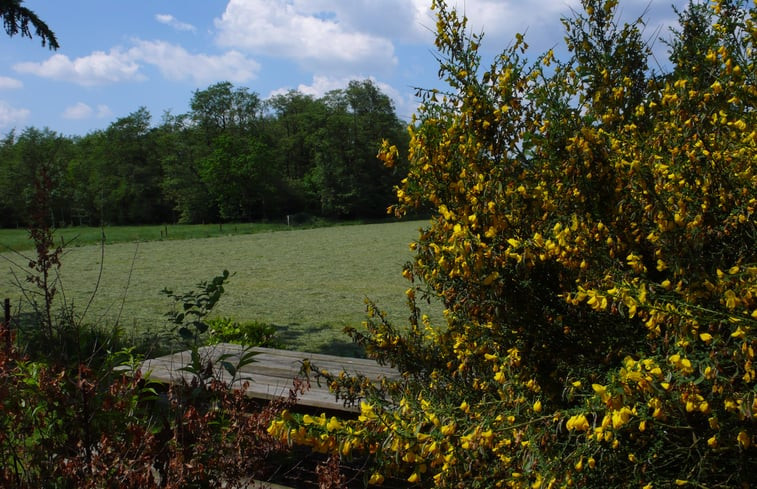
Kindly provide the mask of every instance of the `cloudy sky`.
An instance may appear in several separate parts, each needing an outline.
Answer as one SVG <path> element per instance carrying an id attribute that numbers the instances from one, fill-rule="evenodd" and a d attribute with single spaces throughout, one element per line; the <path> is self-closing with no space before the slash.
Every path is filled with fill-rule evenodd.
<path id="1" fill-rule="evenodd" d="M 80 135 L 102 128 L 145 105 L 158 125 L 164 112 L 185 113 L 193 92 L 225 79 L 265 97 L 291 89 L 319 96 L 331 89 L 345 87 L 350 79 L 371 79 L 394 100 L 398 115 L 408 121 L 417 104 L 413 87 L 439 88 L 432 33 L 435 23 L 429 9 L 431 0 L 138 0 L 128 1 L 78 0 L 26 0 L 23 4 L 37 13 L 56 32 L 61 48 L 54 52 L 40 46 L 40 40 L 0 35 L 0 134 L 29 127 L 47 127 L 65 135 Z M 534 55 L 561 43 L 563 35 L 559 19 L 578 5 L 578 0 L 448 0 L 466 11 L 472 30 L 486 32 L 483 54 L 489 60 L 518 33 L 523 31 Z M 647 9 L 645 37 L 654 38 L 662 25 L 662 34 L 676 19 L 670 4 L 685 6 L 685 0 L 620 0 L 623 18 L 635 18 Z M 656 47 L 662 56 L 665 47 L 657 41 Z"/>

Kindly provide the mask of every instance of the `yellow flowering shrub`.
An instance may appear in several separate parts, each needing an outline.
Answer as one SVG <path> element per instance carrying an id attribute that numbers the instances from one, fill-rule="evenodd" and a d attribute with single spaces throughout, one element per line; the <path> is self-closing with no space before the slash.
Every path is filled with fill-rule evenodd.
<path id="1" fill-rule="evenodd" d="M 616 23 L 617 0 L 583 0 L 583 11 L 564 21 L 569 59 L 561 62 L 551 50 L 529 64 L 522 35 L 488 66 L 482 66 L 478 49 L 483 37 L 467 31 L 466 20 L 440 0 L 435 2 L 440 72 L 450 89 L 427 91 L 411 128 L 410 167 L 392 211 L 401 216 L 418 210 L 432 213 L 429 225 L 412 245 L 416 256 L 403 273 L 410 281 L 411 327 L 393 327 L 375 310 L 366 330 L 352 333 L 372 356 L 399 367 L 407 380 L 373 386 L 363 380 L 325 375 L 337 393 L 347 398 L 365 397 L 357 420 L 290 417 L 270 427 L 278 436 L 347 457 L 354 453 L 369 454 L 375 464 L 369 482 L 378 483 L 391 474 L 423 487 L 747 487 L 757 475 L 757 382 L 754 362 L 757 345 L 757 55 L 757 2 L 726 0 L 688 6 L 669 42 L 671 70 L 659 75 L 648 69 L 649 52 L 641 33 L 642 22 L 621 26 Z M 446 324 L 433 324 L 419 309 L 423 299 L 444 301 Z M 397 159 L 397 149 L 386 145 L 379 156 L 390 166 Z"/>

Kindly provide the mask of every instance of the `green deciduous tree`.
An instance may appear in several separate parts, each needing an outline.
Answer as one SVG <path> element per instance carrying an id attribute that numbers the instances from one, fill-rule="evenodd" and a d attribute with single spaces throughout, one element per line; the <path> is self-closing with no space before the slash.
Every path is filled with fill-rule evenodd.
<path id="1" fill-rule="evenodd" d="M 275 160 L 274 165 L 279 168 L 283 177 L 282 184 L 286 202 L 283 210 L 288 214 L 303 212 L 311 214 L 320 214 L 319 188 L 312 179 L 321 128 L 326 119 L 327 109 L 323 101 L 297 91 L 290 91 L 285 94 L 274 96 L 266 102 L 273 115 L 268 122 L 270 137 L 275 148 L 271 155 Z"/>
<path id="2" fill-rule="evenodd" d="M 197 223 L 216 222 L 219 217 L 218 206 L 200 172 L 200 160 L 207 152 L 207 145 L 198 128 L 192 124 L 188 114 L 174 115 L 167 113 L 157 131 L 157 140 L 159 156 L 163 169 L 163 179 L 161 186 L 167 200 L 172 202 L 177 221 L 184 223 Z"/>
<path id="3" fill-rule="evenodd" d="M 48 177 L 55 183 L 51 189 L 50 202 L 52 206 L 51 225 L 70 222 L 71 216 L 70 189 L 66 184 L 66 167 L 72 155 L 73 144 L 70 140 L 48 129 L 27 128 L 17 136 L 12 131 L 4 140 L 0 149 L 3 157 L 0 166 L 0 174 L 4 177 L 0 181 L 0 204 L 5 210 L 2 220 L 2 225 L 17 227 L 25 225 L 29 218 L 29 207 L 34 201 L 35 190 L 34 183 L 43 169 Z"/>
<path id="4" fill-rule="evenodd" d="M 271 202 L 277 200 L 276 190 L 279 186 L 280 176 L 274 160 L 271 156 L 271 144 L 264 129 L 264 119 L 262 115 L 262 104 L 257 94 L 251 93 L 245 88 L 234 88 L 230 82 L 221 82 L 201 91 L 196 91 L 191 102 L 192 111 L 190 115 L 205 139 L 205 147 L 197 162 L 197 174 L 207 187 L 211 197 L 218 209 L 219 217 L 224 220 L 244 220 L 259 219 L 267 216 Z"/>
<path id="5" fill-rule="evenodd" d="M 157 223 L 173 221 L 172 213 L 160 185 L 163 179 L 163 173 L 158 151 L 156 132 L 150 125 L 151 116 L 145 108 L 140 109 L 111 123 L 106 130 L 94 132 L 76 140 L 76 155 L 68 162 L 68 174 L 78 217 L 75 221 L 86 221 L 93 225 L 104 223 L 112 225 L 146 223 Z"/>
<path id="6" fill-rule="evenodd" d="M 107 167 L 105 190 L 111 192 L 107 200 L 110 204 L 109 214 L 119 223 L 132 223 L 165 222 L 170 218 L 159 185 L 162 178 L 162 170 L 157 154 L 155 135 L 150 126 L 151 114 L 143 107 L 125 117 L 118 119 L 110 125 L 104 134 L 108 142 L 104 154 Z"/>
<path id="7" fill-rule="evenodd" d="M 392 201 L 388 189 L 399 180 L 394 172 L 381 164 L 376 155 L 384 138 L 402 146 L 407 138 L 402 124 L 396 116 L 392 102 L 387 95 L 383 94 L 372 81 L 351 81 L 346 89 L 330 91 L 322 99 L 328 110 L 316 144 L 315 165 L 311 174 L 311 180 L 318 189 L 323 214 L 337 217 L 362 215 L 379 216 Z"/>
<path id="8" fill-rule="evenodd" d="M 158 127 L 151 126 L 151 115 L 144 107 L 111 123 L 107 129 L 72 138 L 55 137 L 69 148 L 60 156 L 63 169 L 54 175 L 56 187 L 66 190 L 66 198 L 59 199 L 61 222 L 79 224 L 116 224 L 170 222 L 196 223 L 229 220 L 283 219 L 286 214 L 304 213 L 333 217 L 381 217 L 391 202 L 391 187 L 398 183 L 403 163 L 393 170 L 385 168 L 375 156 L 383 138 L 388 138 L 404 153 L 409 137 L 396 116 L 390 99 L 371 82 L 352 82 L 345 90 L 337 90 L 319 99 L 293 91 L 264 102 L 254 93 L 224 81 L 194 93 L 188 114 L 166 114 Z M 0 170 L 7 193 L 0 197 L 0 206 L 7 210 L 2 219 L 3 226 L 22 226 L 29 222 L 19 207 L 24 195 L 33 191 L 32 181 L 17 176 L 20 151 L 31 151 L 29 144 L 43 144 L 46 138 L 21 138 L 13 131 L 0 144 Z"/>
<path id="9" fill-rule="evenodd" d="M 258 95 L 250 92 L 247 88 L 235 88 L 229 81 L 217 83 L 208 87 L 207 89 L 195 91 L 190 103 L 191 109 L 191 119 L 205 132 L 208 142 L 217 135 L 230 130 L 239 134 L 252 130 L 259 120 L 261 108 L 261 102 Z"/>
<path id="10" fill-rule="evenodd" d="M 200 160 L 200 176 L 205 183 L 218 206 L 220 216 L 223 220 L 236 221 L 249 221 L 267 216 L 268 202 L 276 199 L 275 191 L 278 178 L 270 164 L 269 149 L 266 144 L 253 138 L 240 138 L 225 134 L 214 139 L 211 153 Z"/>

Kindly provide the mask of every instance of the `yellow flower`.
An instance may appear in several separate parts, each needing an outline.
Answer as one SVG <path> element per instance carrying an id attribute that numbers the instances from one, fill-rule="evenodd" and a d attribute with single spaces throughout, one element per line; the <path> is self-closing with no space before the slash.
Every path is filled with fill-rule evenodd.
<path id="1" fill-rule="evenodd" d="M 347 455 L 348 457 L 351 452 L 351 444 L 350 440 L 346 440 L 343 444 L 341 450 L 341 454 L 346 457 Z"/>
<path id="2" fill-rule="evenodd" d="M 377 417 L 373 410 L 373 406 L 365 401 L 362 401 L 360 406 L 361 410 L 361 414 L 358 419 L 363 422 L 373 419 Z"/>
<path id="3" fill-rule="evenodd" d="M 724 295 L 725 295 L 725 303 L 726 307 L 730 310 L 734 309 L 738 304 L 739 301 L 735 293 L 731 290 L 727 290 Z"/>
<path id="4" fill-rule="evenodd" d="M 630 418 L 633 413 L 632 410 L 625 406 L 618 410 L 613 411 L 612 416 L 612 422 L 613 428 L 618 428 L 624 425 L 628 422 Z"/>
<path id="5" fill-rule="evenodd" d="M 751 439 L 749 435 L 744 431 L 740 431 L 737 437 L 737 440 L 740 446 L 745 449 L 750 447 L 751 443 Z"/>
<path id="6" fill-rule="evenodd" d="M 538 413 L 542 411 L 542 404 L 540 400 L 538 400 L 533 404 L 533 408 L 534 412 Z"/>
<path id="7" fill-rule="evenodd" d="M 332 416 L 329 421 L 326 427 L 328 431 L 334 431 L 340 429 L 342 426 L 341 422 L 334 416 Z"/>
<path id="8" fill-rule="evenodd" d="M 573 430 L 582 431 L 587 431 L 590 426 L 587 419 L 584 414 L 580 414 L 571 417 L 566 423 L 566 427 L 569 431 Z"/>
<path id="9" fill-rule="evenodd" d="M 384 481 L 384 477 L 382 474 L 378 473 L 373 473 L 369 479 L 369 484 L 377 485 L 381 485 Z"/>

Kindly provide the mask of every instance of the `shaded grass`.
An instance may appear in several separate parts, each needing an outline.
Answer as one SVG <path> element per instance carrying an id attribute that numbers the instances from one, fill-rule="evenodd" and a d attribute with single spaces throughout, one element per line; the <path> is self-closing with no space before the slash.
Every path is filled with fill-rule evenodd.
<path id="1" fill-rule="evenodd" d="M 113 326 L 119 320 L 125 331 L 136 335 L 166 331 L 167 324 L 163 316 L 171 307 L 171 301 L 159 293 L 164 287 L 180 292 L 188 291 L 198 282 L 211 279 L 227 268 L 233 274 L 214 316 L 228 316 L 240 321 L 258 321 L 277 325 L 280 339 L 290 348 L 306 351 L 345 354 L 356 353 L 342 329 L 347 325 L 358 326 L 365 320 L 365 298 L 371 298 L 396 325 L 406 324 L 409 314 L 405 293 L 409 283 L 401 276 L 402 267 L 412 257 L 408 244 L 417 237 L 422 221 L 410 221 L 294 230 L 196 239 L 107 244 L 104 248 L 94 245 L 71 248 L 66 251 L 60 273 L 65 300 L 81 312 L 94 291 L 102 265 L 100 285 L 87 317 L 87 322 Z M 20 295 L 10 273 L 0 276 L 0 297 L 11 297 L 17 305 Z M 4 257 L 24 266 L 15 254 L 2 253 L 0 266 L 11 265 Z M 440 318 L 438 305 L 429 315 Z M 23 277 L 26 270 L 16 269 L 17 276 Z"/>
<path id="2" fill-rule="evenodd" d="M 68 227 L 55 229 L 56 242 L 71 247 L 99 244 L 104 241 L 107 245 L 116 243 L 173 240 L 181 240 L 288 230 L 286 223 L 269 222 L 267 223 L 237 223 L 186 225 L 179 224 L 167 225 L 125 226 L 87 227 Z M 26 229 L 0 229 L 0 251 L 14 250 L 21 251 L 33 249 L 33 244 Z M 299 228 L 306 228 L 330 226 L 344 223 L 333 223 L 315 219 L 311 224 Z"/>

